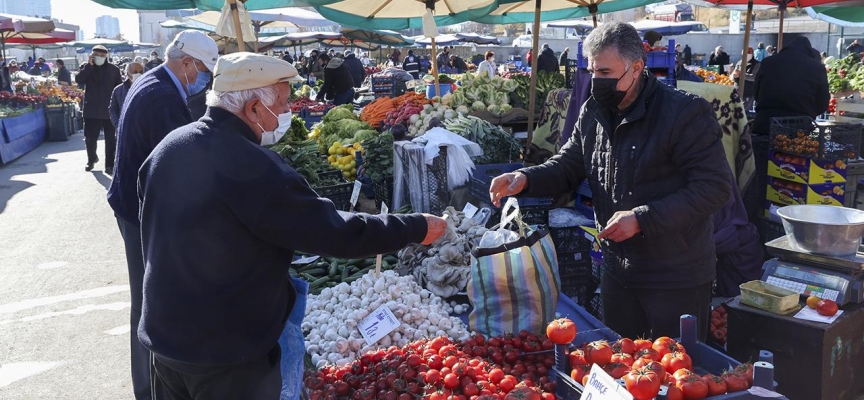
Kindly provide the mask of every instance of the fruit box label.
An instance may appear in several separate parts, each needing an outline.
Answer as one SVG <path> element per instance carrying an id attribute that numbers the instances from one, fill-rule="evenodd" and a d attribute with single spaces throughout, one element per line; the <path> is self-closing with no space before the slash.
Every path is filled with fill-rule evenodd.
<path id="1" fill-rule="evenodd" d="M 809 204 L 843 206 L 845 198 L 845 184 L 825 184 L 807 185 L 799 183 L 777 179 L 769 179 L 766 196 L 767 200 L 777 203 L 786 205 Z"/>
<path id="2" fill-rule="evenodd" d="M 597 240 L 598 231 L 596 228 L 585 226 L 580 226 L 581 234 L 587 239 L 591 242 L 591 247 L 589 253 L 591 257 L 603 260 L 602 259 L 602 254 L 599 240 Z"/>
<path id="3" fill-rule="evenodd" d="M 773 151 L 769 153 L 768 168 L 768 176 L 779 178 L 799 183 L 806 184 L 845 183 L 847 175 L 847 166 L 845 161 L 841 160 L 814 160 L 800 156 L 790 155 L 783 153 Z"/>

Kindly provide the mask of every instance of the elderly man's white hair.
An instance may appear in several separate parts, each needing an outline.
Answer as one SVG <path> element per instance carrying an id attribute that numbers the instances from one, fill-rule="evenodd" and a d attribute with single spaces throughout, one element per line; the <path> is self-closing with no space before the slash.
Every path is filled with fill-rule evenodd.
<path id="1" fill-rule="evenodd" d="M 206 105 L 210 107 L 215 107 L 224 109 L 235 114 L 241 113 L 246 103 L 254 99 L 258 99 L 267 106 L 274 106 L 278 97 L 278 92 L 275 86 L 269 86 L 260 88 L 229 92 L 221 92 L 210 90 L 206 96 Z"/>

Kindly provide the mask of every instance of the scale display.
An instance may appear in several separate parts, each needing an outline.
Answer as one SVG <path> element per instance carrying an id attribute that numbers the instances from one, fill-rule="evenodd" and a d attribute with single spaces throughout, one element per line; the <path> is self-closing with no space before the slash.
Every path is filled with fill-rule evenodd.
<path id="1" fill-rule="evenodd" d="M 776 259 L 765 262 L 763 280 L 771 284 L 789 289 L 805 296 L 815 295 L 821 298 L 833 300 L 842 305 L 851 302 L 859 303 L 861 294 L 860 283 L 851 286 L 848 277 L 833 274 L 827 271 L 817 270 L 812 267 L 794 264 Z"/>

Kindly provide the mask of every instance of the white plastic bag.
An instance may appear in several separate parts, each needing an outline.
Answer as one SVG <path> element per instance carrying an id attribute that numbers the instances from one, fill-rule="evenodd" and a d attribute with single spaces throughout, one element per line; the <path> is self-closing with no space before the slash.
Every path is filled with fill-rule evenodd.
<path id="1" fill-rule="evenodd" d="M 479 244 L 479 248 L 494 248 L 505 244 L 514 242 L 520 239 L 524 233 L 518 202 L 516 199 L 511 197 L 507 201 L 502 209 L 500 223 L 484 234 Z M 508 229 L 508 225 L 515 221 L 519 226 L 519 232 Z"/>

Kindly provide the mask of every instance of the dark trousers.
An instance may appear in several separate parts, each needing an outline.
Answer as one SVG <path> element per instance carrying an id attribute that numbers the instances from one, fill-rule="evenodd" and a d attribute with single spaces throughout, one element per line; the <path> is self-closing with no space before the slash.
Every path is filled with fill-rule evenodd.
<path id="1" fill-rule="evenodd" d="M 101 131 L 104 131 L 105 137 L 105 164 L 106 168 L 113 168 L 115 159 L 116 141 L 115 128 L 110 119 L 104 119 L 84 118 L 84 133 L 88 159 L 88 163 L 95 163 L 98 158 L 97 153 L 97 142 Z"/>
<path id="2" fill-rule="evenodd" d="M 237 399 L 278 400 L 282 389 L 282 380 L 280 367 L 281 349 L 277 343 L 274 348 L 266 355 L 242 364 L 226 366 L 202 366 L 187 364 L 165 359 L 157 355 L 153 355 L 153 384 L 154 400 L 233 400 Z"/>
<path id="3" fill-rule="evenodd" d="M 345 104 L 349 104 L 353 102 L 354 98 L 355 92 L 353 88 L 352 88 L 340 93 L 339 93 L 334 96 L 333 102 L 336 106 Z"/>
<path id="4" fill-rule="evenodd" d="M 144 268 L 142 243 L 139 226 L 129 222 L 120 217 L 116 217 L 119 229 L 124 241 L 129 278 L 131 298 L 130 323 L 131 369 L 134 395 L 137 400 L 147 400 L 152 399 L 151 388 L 150 352 L 139 340 L 137 334 L 142 311 Z"/>
<path id="5" fill-rule="evenodd" d="M 697 316 L 698 335 L 700 340 L 705 341 L 709 321 L 712 282 L 689 288 L 665 290 L 653 289 L 628 288 L 622 285 L 607 273 L 603 276 L 601 284 L 601 296 L 603 312 L 603 321 L 605 325 L 623 337 L 632 338 L 657 338 L 663 336 L 676 337 L 680 336 L 680 316 L 686 314 Z"/>

